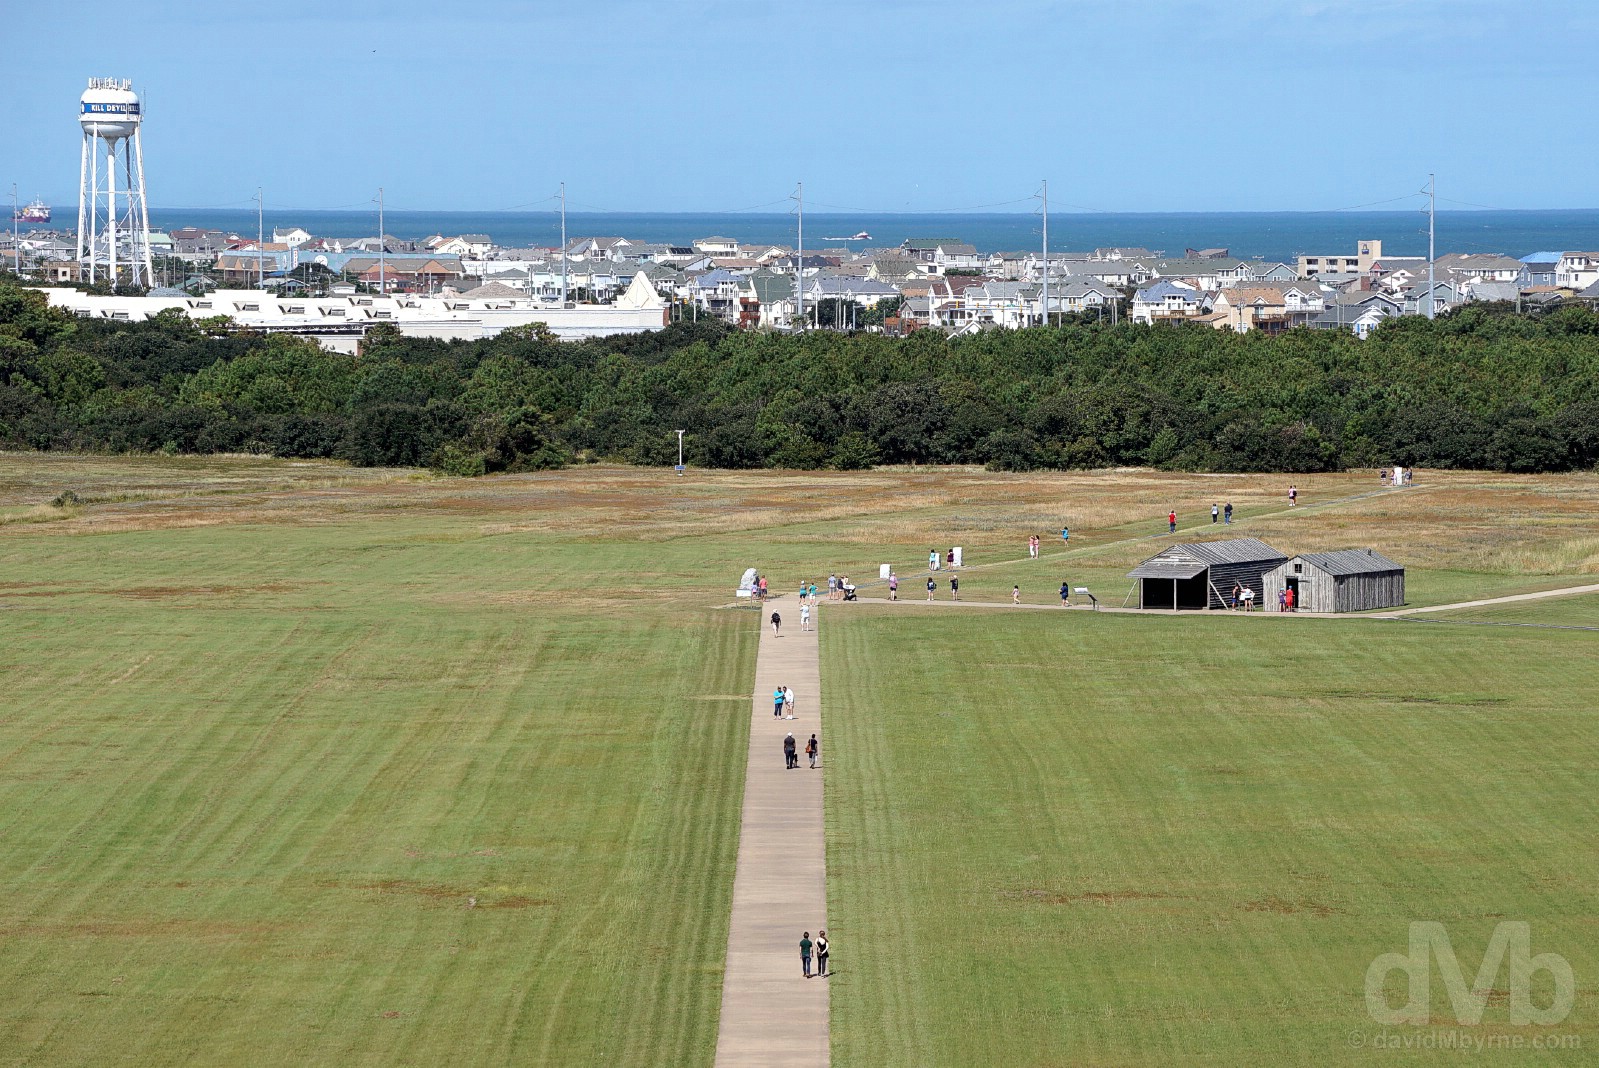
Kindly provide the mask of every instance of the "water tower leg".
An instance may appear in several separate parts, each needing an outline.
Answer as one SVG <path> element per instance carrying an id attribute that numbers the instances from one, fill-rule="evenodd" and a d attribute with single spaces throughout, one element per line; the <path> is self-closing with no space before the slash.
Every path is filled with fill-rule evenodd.
<path id="1" fill-rule="evenodd" d="M 107 161 L 108 173 L 107 198 L 107 220 L 108 280 L 113 287 L 117 284 L 117 213 L 115 177 L 116 171 L 116 140 L 108 139 Z"/>
<path id="2" fill-rule="evenodd" d="M 150 247 L 150 229 L 140 133 L 136 130 L 132 140 L 133 153 L 136 169 L 136 184 L 134 188 L 137 192 L 136 218 L 135 222 L 140 236 L 144 277 L 144 285 L 150 285 L 154 282 L 153 262 Z"/>
<path id="3" fill-rule="evenodd" d="M 80 276 L 85 257 L 86 247 L 85 240 L 88 232 L 86 228 L 85 203 L 89 193 L 88 178 L 90 146 L 90 138 L 85 133 L 80 156 L 80 180 L 78 204 L 77 245 L 77 258 L 80 269 Z"/>
<path id="4" fill-rule="evenodd" d="M 91 162 L 89 245 L 90 283 L 95 282 L 97 275 L 97 254 L 100 189 L 98 182 L 98 143 L 92 143 L 89 147 Z"/>

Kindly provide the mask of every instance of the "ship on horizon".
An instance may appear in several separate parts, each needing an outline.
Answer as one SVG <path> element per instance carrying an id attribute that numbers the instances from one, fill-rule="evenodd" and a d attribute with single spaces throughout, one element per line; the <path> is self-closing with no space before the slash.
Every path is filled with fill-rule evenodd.
<path id="1" fill-rule="evenodd" d="M 871 239 L 871 235 L 863 229 L 852 236 L 846 237 L 841 236 L 833 237 L 824 237 L 823 240 L 830 241 L 865 241 Z"/>
<path id="2" fill-rule="evenodd" d="M 41 199 L 37 199 L 32 202 L 14 211 L 14 221 L 22 223 L 48 223 L 51 219 L 51 208 Z"/>

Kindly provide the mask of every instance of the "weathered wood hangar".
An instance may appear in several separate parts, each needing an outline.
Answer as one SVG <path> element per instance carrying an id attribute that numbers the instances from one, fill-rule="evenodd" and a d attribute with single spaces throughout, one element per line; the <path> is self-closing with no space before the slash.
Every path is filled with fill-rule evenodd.
<path id="1" fill-rule="evenodd" d="M 1247 587 L 1255 591 L 1257 605 L 1264 603 L 1261 598 L 1265 575 L 1289 561 L 1286 556 L 1258 539 L 1242 538 L 1217 541 L 1173 545 L 1142 563 L 1128 575 L 1136 581 L 1140 608 L 1201 610 L 1228 608 L 1234 586 Z"/>
<path id="2" fill-rule="evenodd" d="M 1279 593 L 1285 589 L 1295 590 L 1295 607 L 1303 611 L 1326 613 L 1353 612 L 1402 606 L 1405 598 L 1405 571 L 1402 566 L 1371 549 L 1352 549 L 1337 551 L 1302 554 L 1291 558 L 1267 573 L 1263 581 L 1263 604 L 1272 610 L 1277 605 Z"/>

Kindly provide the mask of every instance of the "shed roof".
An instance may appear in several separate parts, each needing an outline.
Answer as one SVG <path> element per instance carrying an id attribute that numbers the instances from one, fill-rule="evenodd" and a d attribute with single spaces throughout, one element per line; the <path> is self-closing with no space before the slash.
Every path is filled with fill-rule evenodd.
<path id="1" fill-rule="evenodd" d="M 1404 571 L 1403 566 L 1370 549 L 1351 549 L 1336 551 L 1300 554 L 1299 559 L 1325 572 L 1337 576 Z"/>
<path id="2" fill-rule="evenodd" d="M 1218 564 L 1268 562 L 1274 566 L 1286 560 L 1286 556 L 1258 539 L 1240 538 L 1207 542 L 1172 545 L 1142 563 L 1128 575 L 1133 578 L 1191 578 Z"/>
<path id="3" fill-rule="evenodd" d="M 1136 578 L 1186 579 L 1195 577 L 1208 569 L 1209 563 L 1188 558 L 1157 556 L 1146 561 L 1129 573 L 1129 577 Z"/>

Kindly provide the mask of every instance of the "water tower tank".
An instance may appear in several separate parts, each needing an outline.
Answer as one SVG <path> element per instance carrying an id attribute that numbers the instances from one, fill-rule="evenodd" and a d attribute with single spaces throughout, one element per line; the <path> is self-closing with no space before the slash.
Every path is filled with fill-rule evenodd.
<path id="1" fill-rule="evenodd" d="M 81 98 L 80 122 L 87 133 L 109 140 L 125 138 L 132 135 L 141 122 L 141 110 L 138 95 L 133 92 L 129 81 L 105 78 L 92 78 Z"/>

